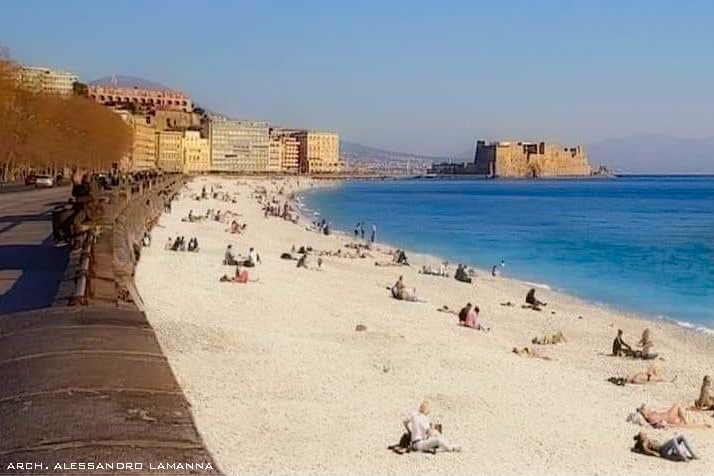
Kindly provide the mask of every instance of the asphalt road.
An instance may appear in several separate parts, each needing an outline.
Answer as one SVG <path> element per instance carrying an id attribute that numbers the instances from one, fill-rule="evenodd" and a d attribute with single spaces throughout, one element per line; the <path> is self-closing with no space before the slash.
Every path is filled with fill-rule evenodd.
<path id="1" fill-rule="evenodd" d="M 29 191 L 0 194 L 0 314 L 43 308 L 52 304 L 67 264 L 69 252 L 68 247 L 55 247 L 53 242 L 51 210 L 56 206 L 67 201 L 70 191 L 68 187 L 47 189 L 33 189 Z"/>

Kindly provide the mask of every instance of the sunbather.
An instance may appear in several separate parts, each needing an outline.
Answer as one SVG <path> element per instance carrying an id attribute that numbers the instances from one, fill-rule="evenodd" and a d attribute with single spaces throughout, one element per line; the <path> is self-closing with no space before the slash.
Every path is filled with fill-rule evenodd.
<path id="1" fill-rule="evenodd" d="M 634 384 L 640 385 L 645 384 L 663 382 L 672 383 L 677 380 L 677 376 L 671 379 L 667 379 L 659 373 L 659 367 L 655 364 L 650 365 L 646 371 L 642 372 L 638 372 L 628 377 L 612 377 L 608 379 L 608 381 L 617 385 Z"/>
<path id="2" fill-rule="evenodd" d="M 642 404 L 637 410 L 651 426 L 658 428 L 675 427 L 688 428 L 710 428 L 712 425 L 704 424 L 697 424 L 690 421 L 684 409 L 680 404 L 676 403 L 666 410 L 655 410 Z"/>
<path id="3" fill-rule="evenodd" d="M 714 396 L 711 389 L 711 379 L 709 375 L 704 376 L 702 385 L 700 391 L 700 395 L 698 399 L 694 403 L 694 407 L 699 410 L 710 410 L 714 409 Z"/>
<path id="4" fill-rule="evenodd" d="M 694 451 L 691 443 L 685 435 L 677 434 L 672 438 L 663 443 L 661 443 L 646 436 L 644 432 L 640 432 L 633 438 L 636 442 L 632 450 L 635 452 L 647 455 L 656 456 L 675 461 L 687 461 L 687 459 L 699 459 Z"/>
<path id="5" fill-rule="evenodd" d="M 558 344 L 562 343 L 566 343 L 567 341 L 561 330 L 551 336 L 546 335 L 540 338 L 535 336 L 532 340 L 532 344 L 543 345 Z"/>
<path id="6" fill-rule="evenodd" d="M 403 421 L 404 427 L 410 436 L 410 447 L 411 451 L 427 452 L 435 453 L 439 451 L 452 452 L 457 452 L 461 450 L 460 446 L 452 444 L 446 439 L 441 434 L 437 426 L 431 423 L 428 416 L 430 412 L 430 406 L 429 402 L 424 400 L 417 411 L 410 412 Z"/>
<path id="7" fill-rule="evenodd" d="M 542 306 L 546 306 L 548 303 L 538 300 L 535 296 L 535 292 L 536 292 L 535 288 L 531 288 L 528 292 L 525 299 L 526 304 L 527 305 L 523 307 L 528 307 L 534 310 L 540 311 Z"/>
<path id="8" fill-rule="evenodd" d="M 413 302 L 427 302 L 424 300 L 419 299 L 414 288 L 413 292 L 409 292 L 403 282 L 403 276 L 400 276 L 398 280 L 391 289 L 392 297 L 398 300 L 401 300 Z"/>
<path id="9" fill-rule="evenodd" d="M 524 347 L 521 349 L 514 347 L 511 351 L 517 355 L 526 357 L 537 358 L 544 360 L 552 360 L 551 358 L 538 350 L 531 347 Z"/>

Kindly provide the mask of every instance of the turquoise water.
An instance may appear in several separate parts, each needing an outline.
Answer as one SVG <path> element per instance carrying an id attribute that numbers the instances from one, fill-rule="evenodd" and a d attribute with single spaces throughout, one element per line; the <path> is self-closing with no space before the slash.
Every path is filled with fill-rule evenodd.
<path id="1" fill-rule="evenodd" d="M 560 181 L 422 180 L 349 182 L 340 187 L 311 191 L 302 196 L 307 209 L 317 211 L 337 228 L 351 233 L 357 221 L 366 221 L 368 237 L 373 223 L 378 225 L 378 241 L 489 269 L 504 260 L 506 273 L 513 277 L 546 284 L 586 299 L 653 316 L 714 328 L 714 177 L 628 177 L 609 180 Z"/>

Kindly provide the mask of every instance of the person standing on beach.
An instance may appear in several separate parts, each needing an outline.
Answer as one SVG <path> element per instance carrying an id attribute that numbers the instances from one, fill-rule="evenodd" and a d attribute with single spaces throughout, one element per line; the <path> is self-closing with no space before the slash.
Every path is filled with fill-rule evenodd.
<path id="1" fill-rule="evenodd" d="M 360 225 L 360 229 L 361 237 L 364 241 L 365 235 L 365 224 L 363 221 Z"/>
<path id="2" fill-rule="evenodd" d="M 355 224 L 354 231 L 354 235 L 355 239 L 358 239 L 359 237 L 359 230 L 360 224 L 359 222 Z"/>
<path id="3" fill-rule="evenodd" d="M 372 225 L 371 240 L 370 238 L 371 243 L 373 243 L 375 242 L 376 234 L 377 231 L 376 224 L 373 223 Z"/>

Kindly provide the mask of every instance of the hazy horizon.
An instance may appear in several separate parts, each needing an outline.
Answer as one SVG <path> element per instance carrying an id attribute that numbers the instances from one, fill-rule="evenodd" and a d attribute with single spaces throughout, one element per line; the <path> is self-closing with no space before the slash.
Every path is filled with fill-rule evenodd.
<path id="1" fill-rule="evenodd" d="M 54 2 L 6 1 L 0 23 L 0 41 L 19 62 L 72 70 L 86 82 L 112 74 L 136 76 L 185 90 L 203 107 L 237 117 L 263 119 L 276 124 L 335 130 L 346 140 L 378 148 L 434 156 L 454 156 L 471 147 L 476 139 L 545 139 L 568 144 L 591 144 L 645 134 L 704 140 L 714 137 L 714 98 L 709 89 L 714 80 L 714 65 L 709 60 L 714 39 L 709 20 L 714 15 L 714 4 L 703 2 L 671 3 L 654 1 L 571 3 L 551 1 L 494 3 L 380 2 L 197 2 L 173 1 L 102 3 L 85 1 Z M 707 156 L 698 165 L 711 171 Z"/>

